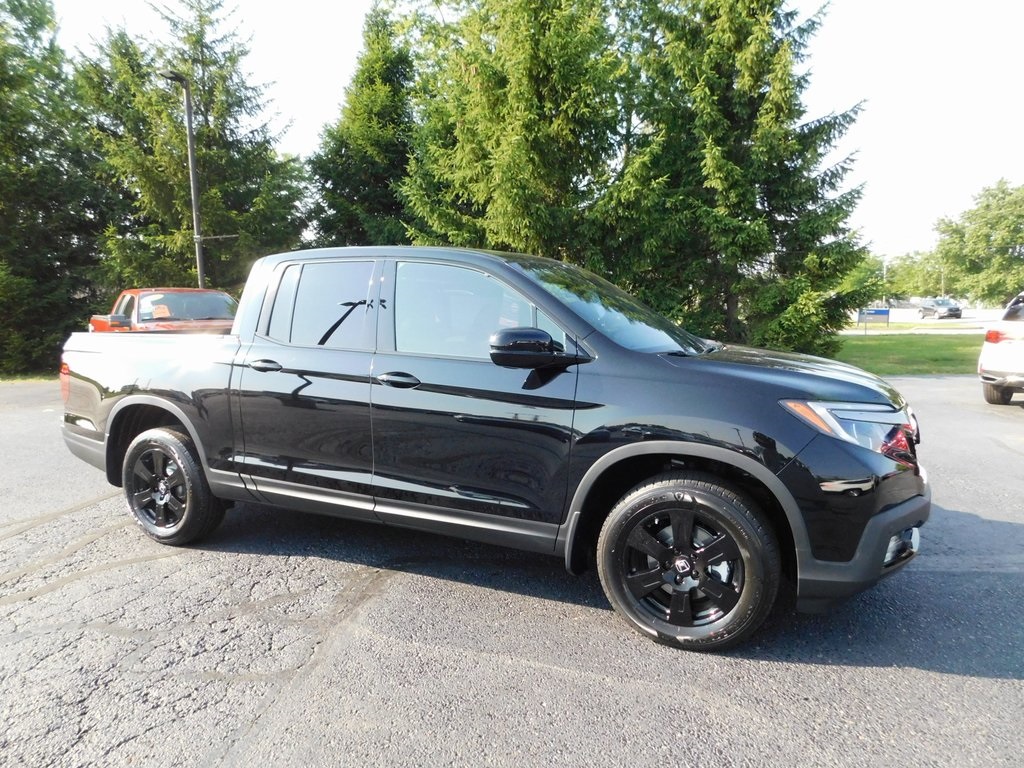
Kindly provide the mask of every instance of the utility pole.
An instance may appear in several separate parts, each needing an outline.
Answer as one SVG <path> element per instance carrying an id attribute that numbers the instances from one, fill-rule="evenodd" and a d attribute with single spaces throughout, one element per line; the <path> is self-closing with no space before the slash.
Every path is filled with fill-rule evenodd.
<path id="1" fill-rule="evenodd" d="M 191 192 L 191 198 L 197 271 L 199 288 L 205 288 L 205 276 L 200 217 L 198 183 L 195 156 L 195 143 L 193 125 L 193 115 L 190 82 L 184 74 L 173 70 L 163 70 L 158 73 L 167 80 L 178 83 L 183 87 L 186 124 L 188 164 Z"/>

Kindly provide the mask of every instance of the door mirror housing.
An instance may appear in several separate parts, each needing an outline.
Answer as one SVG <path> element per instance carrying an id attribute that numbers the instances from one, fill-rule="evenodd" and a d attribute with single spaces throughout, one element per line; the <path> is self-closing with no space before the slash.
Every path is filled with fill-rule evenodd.
<path id="1" fill-rule="evenodd" d="M 538 328 L 517 327 L 497 330 L 490 338 L 490 355 L 492 362 L 499 366 L 522 369 L 562 368 L 588 361 L 590 358 L 584 355 L 566 353 L 561 344 L 554 341 L 548 332 Z"/>

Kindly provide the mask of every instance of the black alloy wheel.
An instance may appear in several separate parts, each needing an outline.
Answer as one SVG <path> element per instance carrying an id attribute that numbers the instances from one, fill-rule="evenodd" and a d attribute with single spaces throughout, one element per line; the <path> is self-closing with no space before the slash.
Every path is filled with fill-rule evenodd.
<path id="1" fill-rule="evenodd" d="M 772 530 L 760 517 L 752 501 L 708 474 L 683 472 L 664 475 L 633 490 L 622 499 L 606 520 L 598 544 L 598 564 L 602 583 L 613 607 L 640 631 L 666 643 L 689 649 L 718 650 L 735 644 L 756 630 L 770 611 L 777 592 L 781 568 L 778 547 Z"/>
<path id="2" fill-rule="evenodd" d="M 157 447 L 152 447 L 141 453 L 135 461 L 132 471 L 132 505 L 137 514 L 145 518 L 149 524 L 161 528 L 173 528 L 182 521 L 188 499 L 188 486 L 181 468 L 176 464 L 173 457 Z"/>
<path id="3" fill-rule="evenodd" d="M 224 507 L 211 494 L 205 477 L 195 457 L 195 450 L 191 439 L 183 433 L 172 429 L 159 428 L 146 431 L 135 438 L 125 456 L 123 467 L 123 487 L 129 510 L 146 533 L 162 543 L 176 545 L 188 543 L 208 534 L 221 523 Z"/>

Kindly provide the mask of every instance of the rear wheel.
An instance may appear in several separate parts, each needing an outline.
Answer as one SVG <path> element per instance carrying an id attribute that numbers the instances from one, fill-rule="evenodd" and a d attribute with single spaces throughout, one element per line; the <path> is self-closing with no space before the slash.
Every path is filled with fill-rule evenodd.
<path id="1" fill-rule="evenodd" d="M 141 433 L 131 444 L 125 456 L 122 475 L 123 487 L 129 510 L 137 522 L 149 536 L 164 544 L 182 545 L 199 539 L 213 531 L 223 519 L 224 509 L 220 501 L 212 496 L 207 481 L 198 461 L 192 440 L 184 433 L 169 428 L 157 428 Z"/>
<path id="2" fill-rule="evenodd" d="M 1013 393 L 1013 389 L 993 385 L 983 382 L 982 386 L 984 398 L 988 403 L 992 404 L 1005 405 L 1010 403 Z"/>
<path id="3" fill-rule="evenodd" d="M 741 642 L 758 628 L 770 612 L 778 590 L 781 567 L 779 549 L 773 532 L 750 499 L 713 476 L 694 471 L 664 474 L 631 490 L 614 508 L 604 524 L 598 542 L 597 560 L 602 585 L 614 609 L 639 631 L 663 643 L 694 650 L 719 650 Z"/>

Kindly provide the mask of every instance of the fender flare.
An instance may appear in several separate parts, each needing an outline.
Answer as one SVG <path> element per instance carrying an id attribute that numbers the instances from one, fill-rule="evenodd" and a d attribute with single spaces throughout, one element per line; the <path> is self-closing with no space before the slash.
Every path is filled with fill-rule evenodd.
<path id="1" fill-rule="evenodd" d="M 195 447 L 204 473 L 209 478 L 210 470 L 207 462 L 205 449 L 191 420 L 179 406 L 165 399 L 145 394 L 133 394 L 122 398 L 111 410 L 107 418 L 104 439 L 106 447 L 107 473 L 110 477 L 110 453 L 113 449 L 113 444 L 111 440 L 111 426 L 116 423 L 122 411 L 134 406 L 142 405 L 155 407 L 168 412 L 178 420 L 187 432 Z M 116 471 L 121 472 L 119 466 Z"/>
<path id="2" fill-rule="evenodd" d="M 764 485 L 777 501 L 785 516 L 792 534 L 798 571 L 811 555 L 810 544 L 803 516 L 795 499 L 783 482 L 769 469 L 754 459 L 724 447 L 684 441 L 666 441 L 662 440 L 636 443 L 617 448 L 603 455 L 588 469 L 578 486 L 571 501 L 567 521 L 560 526 L 556 543 L 556 552 L 563 552 L 566 569 L 572 572 L 572 556 L 575 539 L 584 504 L 598 479 L 616 464 L 623 460 L 643 455 L 662 454 L 709 459 L 732 466 L 752 476 Z"/>

